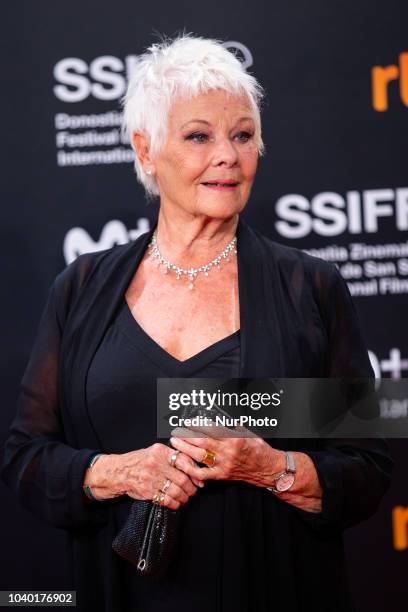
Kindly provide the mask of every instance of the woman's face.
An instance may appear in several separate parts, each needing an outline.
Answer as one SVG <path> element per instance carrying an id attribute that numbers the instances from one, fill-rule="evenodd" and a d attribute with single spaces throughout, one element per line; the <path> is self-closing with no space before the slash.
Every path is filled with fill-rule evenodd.
<path id="1" fill-rule="evenodd" d="M 161 206 L 175 206 L 192 215 L 205 215 L 217 218 L 227 218 L 242 211 L 249 197 L 257 166 L 258 152 L 255 142 L 255 125 L 249 104 L 245 97 L 238 97 L 221 90 L 213 90 L 189 100 L 183 99 L 176 100 L 169 112 L 167 141 L 161 151 L 153 160 L 153 167 L 160 191 Z"/>

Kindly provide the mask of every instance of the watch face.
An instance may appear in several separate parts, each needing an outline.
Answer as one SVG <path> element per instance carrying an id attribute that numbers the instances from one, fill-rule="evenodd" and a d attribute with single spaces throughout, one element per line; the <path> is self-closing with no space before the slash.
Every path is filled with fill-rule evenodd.
<path id="1" fill-rule="evenodd" d="M 292 473 L 283 473 L 277 480 L 275 484 L 276 489 L 280 492 L 282 492 L 286 491 L 291 488 L 295 480 L 295 475 Z"/>

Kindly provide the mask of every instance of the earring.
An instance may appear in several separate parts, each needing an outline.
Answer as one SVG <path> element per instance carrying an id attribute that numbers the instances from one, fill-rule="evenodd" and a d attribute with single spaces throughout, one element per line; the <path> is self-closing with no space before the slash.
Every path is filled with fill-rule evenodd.
<path id="1" fill-rule="evenodd" d="M 146 174 L 151 175 L 152 174 L 152 170 L 146 170 Z"/>

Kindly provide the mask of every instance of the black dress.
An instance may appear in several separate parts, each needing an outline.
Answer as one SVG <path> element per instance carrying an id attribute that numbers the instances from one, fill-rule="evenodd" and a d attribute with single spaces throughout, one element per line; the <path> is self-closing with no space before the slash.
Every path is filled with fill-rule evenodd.
<path id="1" fill-rule="evenodd" d="M 87 404 L 93 420 L 104 421 L 102 429 L 111 432 L 115 443 L 114 447 L 106 440 L 101 440 L 107 452 L 121 453 L 149 446 L 156 441 L 156 379 L 160 377 L 238 377 L 240 358 L 239 330 L 184 361 L 174 358 L 152 339 L 135 320 L 125 300 L 117 316 L 107 331 L 92 361 L 87 378 Z M 230 564 L 228 543 L 224 542 L 225 522 L 233 517 L 225 517 L 224 496 L 226 488 L 236 487 L 240 489 L 242 485 L 207 480 L 204 489 L 199 489 L 182 510 L 182 519 L 177 553 L 166 580 L 154 585 L 139 576 L 134 566 L 125 560 L 121 561 L 123 612 L 202 612 L 222 610 L 221 576 L 225 573 L 224 564 Z M 237 506 L 235 510 L 237 520 L 247 521 L 249 508 Z M 126 518 L 129 504 L 117 509 L 119 523 Z"/>
<path id="2" fill-rule="evenodd" d="M 88 461 L 95 452 L 136 448 L 136 437 L 149 441 L 149 425 L 142 431 L 123 431 L 117 440 L 117 432 L 125 409 L 119 400 L 120 390 L 109 386 L 115 359 L 110 359 L 110 371 L 98 372 L 96 356 L 123 303 L 125 293 L 145 253 L 155 227 L 132 243 L 80 256 L 57 276 L 51 287 L 31 356 L 21 383 L 17 412 L 6 444 L 1 476 L 27 509 L 50 524 L 66 531 L 70 587 L 77 590 L 77 609 L 86 612 L 137 612 L 136 597 L 144 597 L 144 582 L 133 592 L 133 572 L 127 581 L 128 567 L 112 549 L 112 542 L 125 518 L 130 504 L 126 495 L 104 503 L 89 502 L 81 492 Z M 275 448 L 306 452 L 314 463 L 322 489 L 322 511 L 318 516 L 298 509 L 259 487 L 240 482 L 208 483 L 186 506 L 184 528 L 189 531 L 181 554 L 191 590 L 178 596 L 179 582 L 175 581 L 153 595 L 165 598 L 167 610 L 171 600 L 182 596 L 198 603 L 189 609 L 195 609 L 204 602 L 223 612 L 324 612 L 348 612 L 353 609 L 348 596 L 342 530 L 372 516 L 389 485 L 392 463 L 386 444 L 380 439 L 274 439 Z M 350 294 L 336 267 L 295 249 L 277 244 L 238 219 L 238 275 L 240 314 L 240 378 L 287 377 L 363 377 L 373 375 Z M 97 392 L 105 384 L 105 398 L 111 394 L 110 411 L 97 409 Z M 137 416 L 139 402 L 135 399 L 133 410 Z M 132 359 L 138 347 L 130 346 Z M 191 554 L 199 559 L 191 562 Z"/>

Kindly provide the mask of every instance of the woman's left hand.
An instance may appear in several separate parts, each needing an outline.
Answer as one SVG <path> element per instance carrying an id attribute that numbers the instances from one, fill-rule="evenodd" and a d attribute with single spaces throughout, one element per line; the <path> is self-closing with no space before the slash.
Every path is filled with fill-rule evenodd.
<path id="1" fill-rule="evenodd" d="M 194 437 L 185 436 L 171 437 L 170 442 L 174 448 L 183 452 L 200 464 L 203 460 L 207 450 L 215 454 L 215 460 L 213 465 L 201 468 L 199 477 L 203 480 L 211 479 L 220 480 L 241 480 L 259 486 L 269 486 L 273 479 L 273 475 L 284 470 L 286 466 L 285 453 L 269 446 L 261 437 L 230 437 L 224 438 L 202 437 L 195 437 L 198 433 L 194 431 Z"/>
<path id="2" fill-rule="evenodd" d="M 170 442 L 174 448 L 183 452 L 197 462 L 201 464 L 208 450 L 215 454 L 215 460 L 212 466 L 200 468 L 200 474 L 199 478 L 203 481 L 208 480 L 241 480 L 257 486 L 266 487 L 271 487 L 277 476 L 286 469 L 286 459 L 284 451 L 273 448 L 261 438 L 255 436 L 218 438 L 212 437 L 197 437 L 197 432 L 177 428 L 177 436 L 171 437 Z M 311 459 L 307 454 L 295 451 L 296 477 L 294 485 L 286 492 L 279 494 L 280 499 L 307 512 L 318 513 L 322 508 L 322 491 L 314 465 Z"/>

